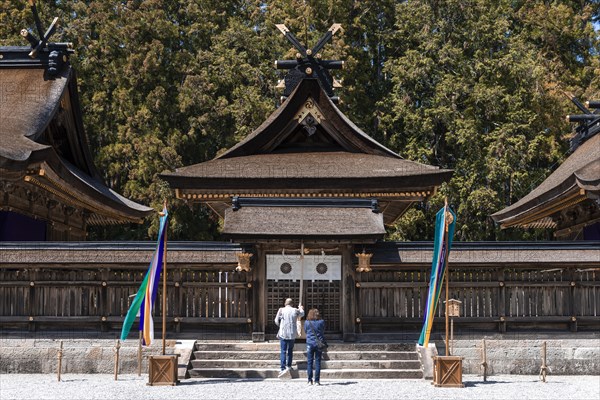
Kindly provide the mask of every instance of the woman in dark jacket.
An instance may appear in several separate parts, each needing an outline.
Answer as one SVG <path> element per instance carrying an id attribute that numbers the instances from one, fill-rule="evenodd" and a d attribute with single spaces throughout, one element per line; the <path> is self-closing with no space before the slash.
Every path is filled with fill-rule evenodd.
<path id="1" fill-rule="evenodd" d="M 313 383 L 313 359 L 314 361 L 314 380 L 315 384 L 320 385 L 320 375 L 322 351 L 317 348 L 317 338 L 323 342 L 325 342 L 324 336 L 325 326 L 325 322 L 321 317 L 318 309 L 314 308 L 309 311 L 305 322 L 305 326 L 307 350 L 307 367 L 308 383 L 312 385 Z"/>

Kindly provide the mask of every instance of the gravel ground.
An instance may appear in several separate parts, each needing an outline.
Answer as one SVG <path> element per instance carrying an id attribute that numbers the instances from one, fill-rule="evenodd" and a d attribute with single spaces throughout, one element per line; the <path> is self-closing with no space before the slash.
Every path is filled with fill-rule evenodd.
<path id="1" fill-rule="evenodd" d="M 480 376 L 467 375 L 462 378 L 466 388 L 436 388 L 431 385 L 431 381 L 419 380 L 340 380 L 324 381 L 321 386 L 309 386 L 302 380 L 280 380 L 276 379 L 258 380 L 191 379 L 182 381 L 178 386 L 147 386 L 147 376 L 120 375 L 118 381 L 114 381 L 114 375 L 64 374 L 58 383 L 56 375 L 43 374 L 2 374 L 0 378 L 0 399 L 161 399 L 260 399 L 407 399 L 516 399 L 520 400 L 539 399 L 571 399 L 600 400 L 600 376 L 548 376 L 546 383 L 540 381 L 537 376 L 509 375 L 491 376 L 485 384 Z"/>

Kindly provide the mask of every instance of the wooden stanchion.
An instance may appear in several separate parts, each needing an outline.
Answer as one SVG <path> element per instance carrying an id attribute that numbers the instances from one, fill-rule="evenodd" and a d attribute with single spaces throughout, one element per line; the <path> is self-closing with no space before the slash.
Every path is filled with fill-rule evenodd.
<path id="1" fill-rule="evenodd" d="M 119 351 L 121 346 L 120 341 L 119 339 L 116 340 L 115 351 L 115 357 L 114 376 L 114 380 L 118 380 L 119 362 Z"/>
<path id="2" fill-rule="evenodd" d="M 485 383 L 487 380 L 487 366 L 488 368 L 487 362 L 486 347 L 486 343 L 485 339 L 486 338 L 482 339 L 482 357 L 483 361 L 482 361 L 481 365 L 483 369 L 483 379 Z"/>
<path id="3" fill-rule="evenodd" d="M 540 371 L 540 376 L 543 382 L 546 382 L 546 378 L 548 371 L 549 373 L 549 369 L 547 366 L 547 362 L 546 358 L 547 354 L 546 347 L 546 341 L 543 342 L 542 353 L 542 365 Z"/>
<path id="4" fill-rule="evenodd" d="M 60 346 L 58 352 L 58 368 L 57 375 L 58 381 L 61 381 L 62 360 L 63 354 L 63 342 L 61 339 L 60 344 Z"/>

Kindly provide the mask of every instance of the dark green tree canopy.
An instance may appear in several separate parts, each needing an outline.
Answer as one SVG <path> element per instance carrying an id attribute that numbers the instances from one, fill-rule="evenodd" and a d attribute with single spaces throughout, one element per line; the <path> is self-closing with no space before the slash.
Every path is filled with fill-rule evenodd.
<path id="1" fill-rule="evenodd" d="M 61 26 L 54 39 L 75 42 L 76 55 L 71 59 L 77 70 L 86 130 L 98 166 L 111 188 L 136 201 L 160 208 L 164 198 L 173 197 L 167 185 L 156 177 L 161 172 L 210 159 L 236 143 L 258 126 L 277 106 L 279 93 L 274 87 L 282 75 L 272 67 L 273 60 L 291 58 L 296 53 L 274 26 L 284 22 L 305 44 L 314 44 L 332 23 L 341 23 L 344 29 L 323 50 L 323 58 L 346 60 L 346 68 L 335 75 L 343 83 L 341 108 L 362 130 L 406 158 L 456 170 L 454 178 L 433 201 L 413 209 L 390 231 L 390 238 L 408 240 L 431 239 L 434 213 L 447 195 L 458 214 L 457 237 L 461 240 L 480 240 L 539 237 L 539 232 L 500 232 L 488 216 L 528 193 L 565 158 L 570 128 L 562 118 L 574 108 L 564 93 L 571 93 L 585 100 L 600 95 L 600 36 L 593 24 L 600 18 L 600 3 L 592 0 L 551 2 L 462 0 L 442 1 L 276 1 L 136 0 L 128 1 L 80 0 L 38 1 L 38 9 L 45 22 L 58 15 Z M 204 209 L 171 200 L 170 239 L 207 240 L 218 236 L 218 222 Z M 26 1 L 0 0 L 0 45 L 24 45 L 19 30 L 34 23 Z M 148 221 L 145 226 L 96 230 L 92 237 L 102 239 L 145 239 L 157 232 L 157 221 Z"/>

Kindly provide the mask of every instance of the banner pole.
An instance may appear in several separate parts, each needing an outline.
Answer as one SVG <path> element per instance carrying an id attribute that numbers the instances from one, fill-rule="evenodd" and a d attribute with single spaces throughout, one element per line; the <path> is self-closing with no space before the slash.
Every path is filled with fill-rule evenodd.
<path id="1" fill-rule="evenodd" d="M 140 330 L 139 332 L 138 349 L 137 357 L 138 367 L 138 376 L 141 376 L 142 364 L 142 347 L 143 331 Z"/>
<path id="2" fill-rule="evenodd" d="M 449 262 L 448 257 L 449 251 L 448 250 L 449 245 L 448 241 L 449 237 L 448 232 L 448 216 L 445 214 L 449 212 L 448 211 L 447 199 L 445 200 L 444 217 L 444 242 L 446 243 L 445 254 L 445 261 L 446 265 L 445 272 L 445 284 L 446 288 L 445 293 L 445 321 L 446 351 L 446 356 L 449 356 L 449 317 L 448 313 L 449 309 Z"/>
<path id="3" fill-rule="evenodd" d="M 162 355 L 165 355 L 166 339 L 166 315 L 167 311 L 166 307 L 167 287 L 167 223 L 165 222 L 164 230 L 165 228 L 164 239 L 163 264 L 163 283 L 162 320 Z M 166 209 L 166 200 L 164 205 Z"/>

